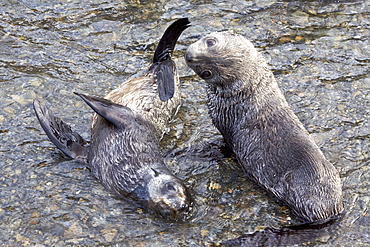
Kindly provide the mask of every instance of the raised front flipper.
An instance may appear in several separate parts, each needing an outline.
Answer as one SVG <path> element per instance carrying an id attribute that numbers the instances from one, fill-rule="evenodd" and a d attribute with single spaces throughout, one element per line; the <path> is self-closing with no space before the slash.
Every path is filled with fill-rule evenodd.
<path id="1" fill-rule="evenodd" d="M 189 18 L 183 18 L 176 21 L 167 28 L 160 41 L 155 51 L 153 60 L 153 64 L 150 69 L 150 71 L 153 71 L 157 77 L 157 81 L 158 89 L 159 96 L 162 101 L 166 101 L 172 98 L 174 94 L 175 88 L 175 80 L 174 76 L 175 66 L 171 58 L 172 53 L 179 37 L 184 30 L 190 26 Z"/>
<path id="2" fill-rule="evenodd" d="M 75 94 L 79 96 L 98 114 L 119 128 L 125 128 L 134 123 L 133 114 L 134 114 L 131 109 L 125 106 L 113 103 L 112 101 L 102 98 L 80 94 L 75 92 Z"/>
<path id="3" fill-rule="evenodd" d="M 87 153 L 87 149 L 89 145 L 78 133 L 73 131 L 70 126 L 65 123 L 59 118 L 54 116 L 54 114 L 46 107 L 41 105 L 40 101 L 38 99 L 34 99 L 33 105 L 36 115 L 42 127 L 49 138 L 64 154 L 70 158 L 75 159 L 81 162 L 86 162 Z"/>
<path id="4" fill-rule="evenodd" d="M 190 21 L 186 18 L 181 18 L 176 21 L 170 25 L 162 36 L 159 42 L 154 54 L 153 63 L 160 62 L 169 59 L 167 55 L 171 55 L 178 39 L 181 34 L 184 30 L 190 26 Z"/>

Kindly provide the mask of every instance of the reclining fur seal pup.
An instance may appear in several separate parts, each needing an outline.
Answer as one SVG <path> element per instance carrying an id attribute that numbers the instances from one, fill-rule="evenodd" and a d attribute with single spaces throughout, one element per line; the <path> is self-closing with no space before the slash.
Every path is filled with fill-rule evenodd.
<path id="1" fill-rule="evenodd" d="M 236 155 L 237 159 L 247 175 L 265 189 L 287 204 L 300 219 L 307 223 L 324 222 L 341 213 L 343 209 L 341 181 L 338 172 L 332 164 L 328 162 L 307 131 L 289 106 L 279 87 L 273 74 L 262 56 L 245 37 L 227 32 L 214 32 L 202 38 L 188 47 L 185 57 L 188 66 L 207 83 L 208 103 L 209 113 L 215 126 L 219 129 L 226 142 Z"/>
<path id="2" fill-rule="evenodd" d="M 41 105 L 39 100 L 34 100 L 34 109 L 42 127 L 52 142 L 69 157 L 87 164 L 93 174 L 104 186 L 117 194 L 138 204 L 144 208 L 168 219 L 176 220 L 186 217 L 192 203 L 191 196 L 182 181 L 174 176 L 165 165 L 159 146 L 159 141 L 163 134 L 169 121 L 176 113 L 180 103 L 179 81 L 175 64 L 170 57 L 180 34 L 191 24 L 186 17 L 178 20 L 168 27 L 161 39 L 155 52 L 152 65 L 144 76 L 127 81 L 107 95 L 104 99 L 78 94 L 96 113 L 93 118 L 91 130 L 91 140 L 88 142 L 61 120 L 53 115 L 49 109 Z"/>

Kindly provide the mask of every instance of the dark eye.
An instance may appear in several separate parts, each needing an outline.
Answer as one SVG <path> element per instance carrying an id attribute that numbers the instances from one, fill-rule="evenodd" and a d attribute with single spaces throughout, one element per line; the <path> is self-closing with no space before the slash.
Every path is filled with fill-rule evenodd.
<path id="1" fill-rule="evenodd" d="M 201 72 L 200 76 L 204 79 L 210 78 L 212 76 L 212 72 L 208 70 L 205 70 Z"/>
<path id="2" fill-rule="evenodd" d="M 177 191 L 176 190 L 173 184 L 172 183 L 168 183 L 164 186 L 166 186 L 167 190 L 173 191 Z"/>
<path id="3" fill-rule="evenodd" d="M 206 43 L 208 47 L 214 46 L 216 44 L 216 40 L 212 38 L 210 38 L 206 40 Z"/>

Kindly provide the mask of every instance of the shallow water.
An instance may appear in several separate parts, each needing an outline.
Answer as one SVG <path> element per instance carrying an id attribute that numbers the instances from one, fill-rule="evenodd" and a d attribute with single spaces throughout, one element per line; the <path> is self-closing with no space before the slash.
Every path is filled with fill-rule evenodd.
<path id="1" fill-rule="evenodd" d="M 370 128 L 370 10 L 368 1 L 240 1 L 236 4 L 228 1 L 98 1 L 94 0 L 28 1 L 5 0 L 0 5 L 0 97 L 0 131 L 2 144 L 0 148 L 0 245 L 5 246 L 205 246 L 261 229 L 299 223 L 288 208 L 246 178 L 234 159 L 224 146 L 221 136 L 213 126 L 207 114 L 205 85 L 185 64 L 182 56 L 187 46 L 203 35 L 216 30 L 233 30 L 248 37 L 264 55 L 277 77 L 289 103 L 312 135 L 327 157 L 339 171 L 342 179 L 346 214 L 330 233 L 307 244 L 314 246 L 370 246 L 370 215 L 369 208 L 370 174 L 369 170 Z M 38 97 L 85 138 L 89 138 L 89 124 L 93 112 L 73 92 L 102 96 L 130 77 L 138 76 L 141 70 L 149 65 L 157 42 L 167 26 L 178 17 L 189 17 L 194 25 L 181 36 L 174 56 L 181 76 L 183 100 L 181 109 L 162 142 L 163 151 L 170 169 L 189 185 L 197 202 L 197 210 L 187 223 L 171 223 L 160 220 L 107 192 L 83 165 L 66 159 L 48 139 L 38 123 L 32 108 L 32 100 Z"/>

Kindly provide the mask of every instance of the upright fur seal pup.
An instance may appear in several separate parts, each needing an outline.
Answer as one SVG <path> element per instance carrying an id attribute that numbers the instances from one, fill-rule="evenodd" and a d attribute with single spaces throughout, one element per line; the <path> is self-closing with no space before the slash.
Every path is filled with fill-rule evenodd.
<path id="1" fill-rule="evenodd" d="M 155 52 L 153 63 L 144 76 L 127 81 L 107 95 L 104 99 L 78 94 L 96 113 L 93 118 L 91 130 L 91 141 L 87 142 L 60 119 L 54 116 L 50 110 L 40 104 L 39 100 L 34 100 L 34 108 L 41 125 L 51 141 L 69 157 L 86 163 L 96 178 L 107 188 L 120 195 L 165 218 L 176 220 L 185 217 L 190 208 L 192 201 L 190 194 L 184 184 L 169 171 L 164 162 L 159 147 L 159 141 L 163 134 L 169 121 L 175 114 L 180 103 L 179 81 L 175 64 L 170 57 L 180 34 L 191 24 L 186 17 L 178 20 L 168 27 L 161 39 Z"/>
<path id="2" fill-rule="evenodd" d="M 208 102 L 209 112 L 214 124 L 221 132 L 226 142 L 236 155 L 239 162 L 249 177 L 288 205 L 299 218 L 308 223 L 317 222 L 324 222 L 341 213 L 343 209 L 341 181 L 338 173 L 334 166 L 326 160 L 324 156 L 307 131 L 287 103 L 270 69 L 262 56 L 245 37 L 227 32 L 214 32 L 202 38 L 188 47 L 185 57 L 188 66 L 207 82 Z"/>

